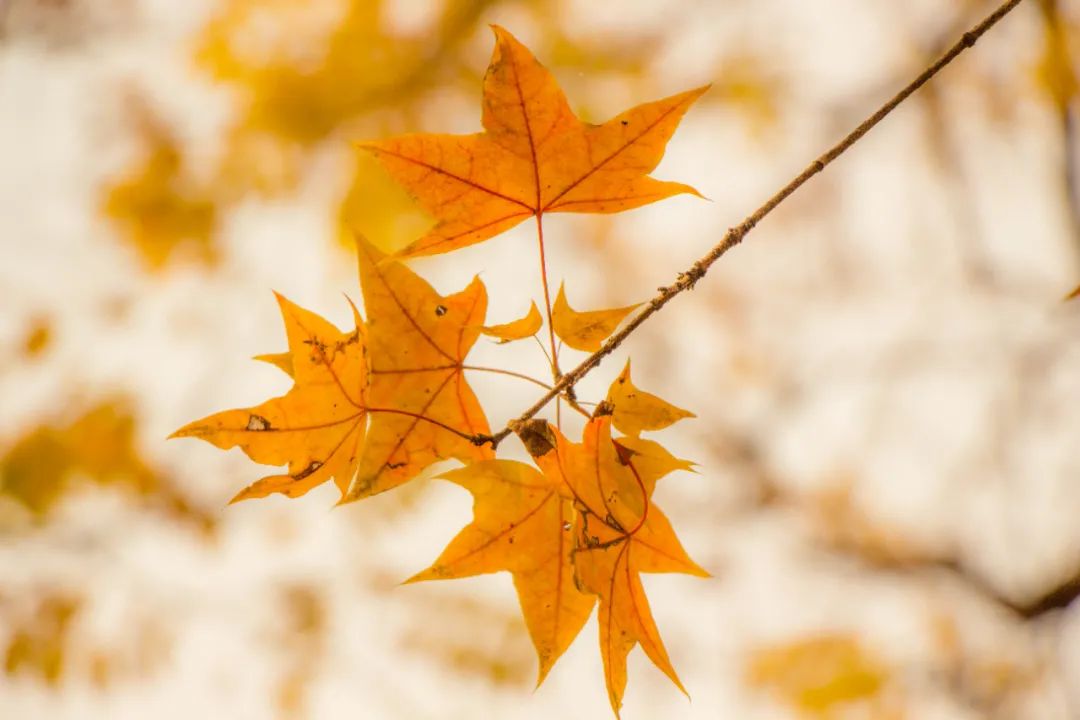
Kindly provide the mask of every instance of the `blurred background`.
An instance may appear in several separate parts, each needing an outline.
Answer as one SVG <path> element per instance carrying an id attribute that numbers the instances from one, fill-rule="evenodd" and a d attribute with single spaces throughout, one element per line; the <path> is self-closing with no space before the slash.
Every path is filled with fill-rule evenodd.
<path id="1" fill-rule="evenodd" d="M 696 185 L 711 202 L 684 197 L 616 216 L 550 216 L 547 241 L 551 271 L 578 309 L 620 306 L 649 298 L 812 159 L 847 132 L 996 4 L 982 0 L 686 0 L 601 3 L 582 0 L 196 0 L 0 0 L 0 718 L 608 718 L 594 619 L 535 693 L 536 662 L 507 575 L 402 587 L 398 583 L 429 564 L 470 515 L 471 499 L 459 488 L 429 479 L 336 511 L 330 485 L 293 502 L 277 497 L 225 507 L 226 500 L 268 469 L 194 440 L 163 440 L 181 424 L 221 409 L 252 405 L 288 389 L 286 377 L 249 357 L 285 347 L 272 289 L 346 327 L 351 314 L 342 294 L 358 299 L 352 228 L 390 249 L 414 237 L 425 220 L 349 141 L 413 131 L 472 132 L 479 128 L 480 83 L 498 22 L 520 37 L 555 74 L 581 117 L 598 122 L 629 106 L 711 81 L 713 88 L 688 115 L 655 175 Z M 599 399 L 629 353 L 636 383 L 699 415 L 655 437 L 701 468 L 666 479 L 656 494 L 692 556 L 716 577 L 646 576 L 653 612 L 692 702 L 634 652 L 624 718 L 1078 719 L 1080 711 L 1080 557 L 1080 303 L 1061 300 L 1080 280 L 1080 190 L 1078 183 L 1080 1 L 1029 0 L 822 175 L 814 179 L 579 387 L 582 399 Z M 492 241 L 413 266 L 446 294 L 479 273 L 492 295 L 489 323 L 519 318 L 539 291 L 531 224 Z M 531 403 L 535 387 L 485 375 L 472 380 L 495 428 Z M 469 361 L 545 373 L 539 350 L 480 341 Z"/>

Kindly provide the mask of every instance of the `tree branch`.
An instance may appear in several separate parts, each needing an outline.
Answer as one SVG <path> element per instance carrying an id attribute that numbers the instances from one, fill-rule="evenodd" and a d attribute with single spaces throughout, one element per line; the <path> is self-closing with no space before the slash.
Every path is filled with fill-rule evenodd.
<path id="1" fill-rule="evenodd" d="M 602 347 L 560 378 L 557 383 L 528 409 L 493 436 L 482 438 L 494 447 L 554 399 L 569 390 L 619 346 L 641 325 L 677 295 L 692 288 L 707 272 L 713 263 L 738 244 L 757 224 L 804 184 L 830 164 L 864 136 L 911 95 L 926 83 L 964 51 L 973 46 L 981 36 L 1016 7 L 1023 0 L 1007 0 L 996 10 L 966 33 L 937 60 L 839 142 L 809 165 L 798 175 L 738 225 L 728 230 L 720 242 L 687 270 L 681 273 L 674 284 L 659 289 L 659 293 L 622 329 L 610 337 Z"/>

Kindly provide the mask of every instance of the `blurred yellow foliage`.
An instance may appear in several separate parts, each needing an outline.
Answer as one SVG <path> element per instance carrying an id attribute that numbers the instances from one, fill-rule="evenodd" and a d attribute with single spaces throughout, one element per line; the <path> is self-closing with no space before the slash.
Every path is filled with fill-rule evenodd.
<path id="1" fill-rule="evenodd" d="M 1058 10 L 1056 2 L 1044 0 L 1042 4 L 1044 20 L 1044 39 L 1039 60 L 1035 70 L 1037 83 L 1049 96 L 1057 110 L 1066 111 L 1080 87 L 1075 66 L 1072 59 L 1080 34 L 1079 29 L 1075 24 L 1064 18 Z"/>
<path id="2" fill-rule="evenodd" d="M 141 102 L 133 102 L 134 129 L 142 148 L 140 158 L 115 183 L 105 188 L 101 212 L 114 222 L 122 235 L 135 246 L 151 269 L 161 269 L 177 249 L 183 246 L 192 250 L 198 259 L 208 263 L 215 261 L 217 256 L 212 241 L 217 222 L 217 209 L 209 191 L 199 186 L 190 175 L 180 147 L 164 123 Z"/>
<path id="3" fill-rule="evenodd" d="M 381 1 L 307 0 L 299 3 L 282 0 L 232 0 L 206 28 L 196 51 L 196 62 L 217 79 L 240 85 L 247 104 L 242 126 L 306 146 L 320 142 L 346 122 L 378 105 L 381 94 L 400 94 L 402 76 L 421 54 L 415 44 L 386 32 Z"/>
<path id="4" fill-rule="evenodd" d="M 30 326 L 23 337 L 21 345 L 22 354 L 27 358 L 36 358 L 43 354 L 49 347 L 53 339 L 53 331 L 52 324 L 49 318 L 44 316 L 33 317 Z"/>
<path id="5" fill-rule="evenodd" d="M 210 529 L 213 520 L 191 506 L 168 479 L 150 467 L 140 456 L 135 444 L 135 418 L 125 402 L 102 402 L 65 426 L 42 425 L 28 431 L 0 456 L 0 497 L 14 501 L 35 517 L 42 518 L 72 490 L 85 485 L 113 486 L 124 488 L 171 515 Z"/>
<path id="6" fill-rule="evenodd" d="M 281 642 L 286 669 L 277 682 L 277 704 L 281 718 L 296 718 L 305 716 L 309 687 L 318 674 L 320 663 L 325 651 L 325 639 L 328 632 L 325 602 L 316 587 L 303 583 L 285 584 L 281 589 L 280 603 L 285 626 Z"/>
<path id="7" fill-rule="evenodd" d="M 195 63 L 215 79 L 235 86 L 241 99 L 241 116 L 229 139 L 224 166 L 236 170 L 244 165 L 236 161 L 235 155 L 251 156 L 253 147 L 261 147 L 263 164 L 251 165 L 247 184 L 253 187 L 273 188 L 264 175 L 285 175 L 279 168 L 295 167 L 313 147 L 369 113 L 406 103 L 422 90 L 438 84 L 438 70 L 448 50 L 466 37 L 477 21 L 484 2 L 447 2 L 437 20 L 435 38 L 407 36 L 393 28 L 386 3 L 376 0 L 230 0 L 209 23 L 196 41 Z M 281 157 L 274 159 L 269 149 L 275 146 Z"/>
<path id="8" fill-rule="evenodd" d="M 351 184 L 339 209 L 338 222 L 342 245 L 350 248 L 355 246 L 355 232 L 363 235 L 385 253 L 391 254 L 400 250 L 425 233 L 434 225 L 434 221 L 408 194 L 398 183 L 393 182 L 376 158 L 365 152 L 356 152 Z"/>
<path id="9" fill-rule="evenodd" d="M 304 168 L 324 142 L 365 120 L 386 123 L 392 116 L 373 117 L 376 113 L 403 110 L 426 89 L 446 84 L 439 73 L 454 65 L 447 61 L 453 50 L 468 37 L 488 2 L 457 0 L 443 4 L 428 35 L 409 36 L 394 27 L 387 4 L 378 0 L 230 0 L 208 24 L 196 40 L 195 63 L 216 80 L 235 86 L 241 107 L 239 118 L 226 137 L 226 147 L 217 172 L 219 191 L 226 198 L 252 191 L 268 195 L 294 190 L 303 175 Z M 337 214 L 343 246 L 352 249 L 354 231 L 360 231 L 386 252 L 396 250 L 421 233 L 432 223 L 370 158 L 355 158 Z"/>
<path id="10" fill-rule="evenodd" d="M 32 618 L 18 627 L 10 637 L 4 655 L 4 672 L 9 675 L 27 673 L 37 675 L 49 685 L 54 686 L 61 680 L 65 667 L 65 649 L 71 623 L 81 604 L 77 599 L 60 594 L 48 594 L 41 599 Z"/>
<path id="11" fill-rule="evenodd" d="M 148 613 L 133 613 L 125 618 L 123 628 L 116 633 L 97 639 L 80 618 L 93 616 L 93 598 L 60 587 L 38 584 L 9 600 L 0 595 L 0 655 L 5 675 L 33 677 L 54 688 L 66 679 L 76 676 L 87 679 L 98 689 L 106 689 L 116 680 L 142 678 L 158 670 L 167 661 L 172 640 L 160 617 Z"/>
<path id="12" fill-rule="evenodd" d="M 807 717 L 818 718 L 838 717 L 838 713 L 848 710 L 845 706 L 857 703 L 869 704 L 873 709 L 872 717 L 881 719 L 901 717 L 894 708 L 890 709 L 880 702 L 880 694 L 889 679 L 888 671 L 883 664 L 864 649 L 856 636 L 844 634 L 832 634 L 807 638 L 776 646 L 759 649 L 748 660 L 748 679 L 752 685 L 769 689 Z"/>
<path id="13" fill-rule="evenodd" d="M 782 103 L 787 90 L 786 84 L 779 74 L 773 71 L 767 58 L 750 51 L 735 49 L 719 58 L 715 72 L 716 79 L 710 94 L 714 96 L 712 100 L 742 113 L 749 131 L 760 140 L 779 125 Z"/>
<path id="14" fill-rule="evenodd" d="M 535 680 L 535 662 L 522 619 L 516 612 L 496 603 L 446 591 L 423 594 L 419 590 L 411 601 L 429 621 L 408 631 L 403 641 L 405 649 L 423 654 L 450 671 L 463 676 L 486 679 L 497 685 L 522 686 Z"/>

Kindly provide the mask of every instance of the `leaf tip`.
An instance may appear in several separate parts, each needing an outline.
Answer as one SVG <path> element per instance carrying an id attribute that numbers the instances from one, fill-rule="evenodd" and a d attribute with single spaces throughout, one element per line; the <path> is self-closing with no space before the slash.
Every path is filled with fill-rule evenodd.
<path id="1" fill-rule="evenodd" d="M 537 679 L 533 689 L 534 694 L 538 690 L 546 678 L 551 669 L 552 666 L 550 662 L 546 662 L 542 657 L 538 667 Z"/>
<path id="2" fill-rule="evenodd" d="M 414 584 L 428 579 L 426 576 L 430 569 L 428 569 L 415 574 L 404 580 L 397 583 L 398 587 Z"/>
<path id="3" fill-rule="evenodd" d="M 352 497 L 350 492 L 346 492 L 331 507 L 331 509 L 335 509 L 352 503 L 359 499 L 358 497 Z"/>
<path id="4" fill-rule="evenodd" d="M 190 437 L 202 438 L 210 433 L 209 428 L 205 425 L 197 424 L 202 421 L 195 421 L 197 422 L 187 424 L 177 429 L 167 436 L 167 440 Z"/>
<path id="5" fill-rule="evenodd" d="M 250 499 L 251 496 L 248 493 L 249 488 L 245 488 L 236 494 L 227 502 L 227 506 L 231 506 L 244 500 Z"/>

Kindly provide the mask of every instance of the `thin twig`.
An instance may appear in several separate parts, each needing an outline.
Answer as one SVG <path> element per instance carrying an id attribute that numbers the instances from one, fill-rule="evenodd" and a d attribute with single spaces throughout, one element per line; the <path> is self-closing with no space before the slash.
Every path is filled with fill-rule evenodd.
<path id="1" fill-rule="evenodd" d="M 551 389 L 551 385 L 530 376 L 526 374 L 500 368 L 483 366 L 465 365 L 461 365 L 462 370 L 486 372 L 517 378 L 531 383 L 546 389 Z"/>
<path id="2" fill-rule="evenodd" d="M 1023 0 L 1008 0 L 969 31 L 937 60 L 833 147 L 817 159 L 737 226 L 730 228 L 719 243 L 687 270 L 679 274 L 675 283 L 662 289 L 627 325 L 608 339 L 601 348 L 559 379 L 552 388 L 528 409 L 493 436 L 483 439 L 494 447 L 542 409 L 554 398 L 563 394 L 600 363 L 602 359 L 621 345 L 636 329 L 677 295 L 692 288 L 707 272 L 713 263 L 734 247 L 764 218 L 811 178 L 819 173 L 858 141 L 917 90 L 925 84 L 964 51 L 973 46 L 981 36 L 1017 6 Z"/>

